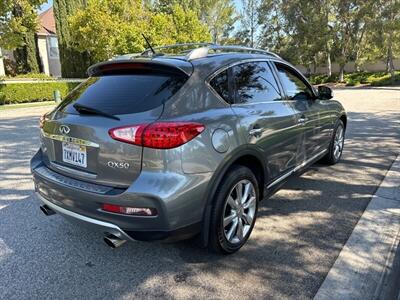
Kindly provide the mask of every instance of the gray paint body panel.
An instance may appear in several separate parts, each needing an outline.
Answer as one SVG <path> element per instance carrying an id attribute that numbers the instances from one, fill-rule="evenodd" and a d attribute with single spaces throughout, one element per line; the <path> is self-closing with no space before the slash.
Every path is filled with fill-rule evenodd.
<path id="1" fill-rule="evenodd" d="M 58 127 L 63 124 L 70 126 L 69 136 L 97 144 L 98 148 L 87 146 L 90 155 L 87 169 L 76 172 L 67 168 L 57 168 L 57 163 L 62 164 L 60 157 L 60 141 L 42 137 L 42 146 L 31 162 L 36 191 L 44 198 L 60 207 L 88 217 L 111 223 L 126 231 L 171 231 L 204 221 L 210 194 L 231 164 L 245 153 L 257 157 L 265 171 L 265 184 L 279 181 L 282 176 L 296 170 L 317 153 L 322 153 L 328 146 L 336 120 L 346 112 L 338 101 L 315 100 L 308 103 L 297 103 L 287 100 L 238 105 L 230 105 L 221 99 L 208 85 L 208 80 L 220 70 L 239 62 L 279 60 L 263 55 L 234 53 L 214 55 L 188 62 L 168 57 L 139 60 L 176 66 L 191 75 L 182 88 L 162 106 L 147 112 L 120 116 L 120 121 L 97 116 L 67 115 L 53 111 L 43 129 L 48 134 L 59 134 Z M 204 124 L 206 129 L 194 139 L 177 148 L 165 150 L 145 148 L 115 141 L 108 134 L 109 128 L 142 123 L 150 123 L 156 121 L 189 121 Z M 157 208 L 157 217 L 126 216 L 104 212 L 100 209 L 102 202 L 126 206 Z M 62 176 L 83 182 L 82 189 L 52 181 L 34 170 L 40 168 L 48 168 Z M 95 193 L 85 189 L 85 183 L 110 187 L 111 191 L 105 194 Z M 131 165 L 127 170 L 111 169 L 106 163 L 111 160 L 127 162 Z M 297 119 L 306 113 L 309 121 L 302 126 Z"/>

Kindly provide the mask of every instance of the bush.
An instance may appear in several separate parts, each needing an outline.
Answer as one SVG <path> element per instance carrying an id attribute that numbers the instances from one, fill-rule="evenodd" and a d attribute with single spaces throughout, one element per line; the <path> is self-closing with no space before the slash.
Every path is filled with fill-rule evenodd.
<path id="1" fill-rule="evenodd" d="M 396 72 L 394 80 L 394 82 L 393 83 L 390 75 L 386 75 L 379 77 L 374 77 L 370 79 L 370 82 L 372 86 L 390 86 L 394 83 L 394 85 L 400 85 L 400 72 Z"/>
<path id="2" fill-rule="evenodd" d="M 359 82 L 352 80 L 345 80 L 346 84 L 346 86 L 355 86 L 359 84 Z"/>
<path id="3" fill-rule="evenodd" d="M 53 93 L 55 90 L 59 90 L 61 94 L 61 97 L 64 97 L 73 89 L 80 83 L 78 82 L 40 82 L 35 83 L 16 83 L 0 84 L 0 105 L 18 103 L 49 101 L 53 100 Z"/>
<path id="4" fill-rule="evenodd" d="M 20 78 L 27 79 L 33 79 L 52 80 L 56 80 L 56 78 L 50 76 L 44 73 L 28 73 L 26 74 L 20 74 L 13 76 L 0 76 L 0 80 L 5 80 L 22 79 Z"/>
<path id="5" fill-rule="evenodd" d="M 329 83 L 333 83 L 338 81 L 338 77 L 336 74 L 332 74 L 329 78 L 327 75 L 312 75 L 310 78 L 310 82 L 314 85 L 324 84 Z"/>
<path id="6" fill-rule="evenodd" d="M 345 74 L 343 83 L 347 86 L 356 86 L 362 84 L 370 84 L 373 86 L 388 86 L 393 85 L 389 75 L 384 72 L 374 72 L 376 73 L 368 72 L 357 72 L 355 73 L 351 73 Z M 310 79 L 311 83 L 316 85 L 320 84 L 331 83 L 338 83 L 338 74 L 333 74 L 330 78 L 325 75 L 312 75 Z M 400 72 L 396 72 L 394 84 L 399 86 L 400 82 Z"/>

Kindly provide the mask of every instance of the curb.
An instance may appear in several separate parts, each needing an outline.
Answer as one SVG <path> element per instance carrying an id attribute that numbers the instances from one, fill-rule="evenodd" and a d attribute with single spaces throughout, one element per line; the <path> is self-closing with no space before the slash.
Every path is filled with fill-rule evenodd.
<path id="1" fill-rule="evenodd" d="M 336 299 L 389 299 L 391 293 L 396 293 L 397 283 L 397 275 L 400 271 L 395 268 L 400 266 L 396 263 L 398 259 L 400 232 L 400 154 L 392 165 L 354 229 L 324 281 L 314 297 L 315 300 Z"/>

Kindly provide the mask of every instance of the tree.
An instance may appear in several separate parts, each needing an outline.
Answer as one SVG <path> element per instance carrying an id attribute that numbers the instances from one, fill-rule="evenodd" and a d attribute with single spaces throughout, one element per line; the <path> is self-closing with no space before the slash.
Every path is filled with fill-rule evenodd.
<path id="1" fill-rule="evenodd" d="M 276 0 L 265 0 L 261 6 L 260 15 L 260 21 L 263 25 L 261 38 L 263 46 L 274 49 L 284 57 L 294 63 L 301 64 L 308 67 L 309 73 L 313 65 L 316 72 L 316 66 L 325 61 L 328 76 L 331 76 L 331 63 L 334 59 L 340 66 L 339 80 L 343 81 L 345 65 L 351 60 L 355 60 L 358 66 L 370 54 L 367 36 L 374 31 L 373 20 L 379 21 L 374 15 L 377 5 L 375 0 L 294 0 L 290 1 Z M 386 18 L 379 18 L 380 22 Z M 387 3 L 388 0 L 380 0 Z M 394 2 L 397 0 L 389 0 Z"/>
<path id="2" fill-rule="evenodd" d="M 71 41 L 70 45 L 72 49 L 81 53 L 87 53 L 93 62 L 97 62 L 108 59 L 117 54 L 143 51 L 143 45 L 141 33 L 144 33 L 144 26 L 149 21 L 147 17 L 144 13 L 138 1 L 129 2 L 120 0 L 103 0 L 105 1 L 90 0 L 83 9 L 77 9 L 74 15 L 68 19 L 70 30 Z"/>
<path id="3" fill-rule="evenodd" d="M 333 27 L 336 34 L 334 42 L 338 52 L 337 63 L 338 61 L 340 69 L 339 72 L 339 80 L 341 83 L 344 79 L 344 68 L 348 61 L 357 59 L 357 50 L 363 39 L 369 24 L 367 16 L 372 13 L 370 5 L 372 0 L 336 0 L 334 3 L 334 16 Z"/>
<path id="4" fill-rule="evenodd" d="M 261 47 L 268 49 L 277 53 L 288 60 L 293 61 L 296 57 L 296 53 L 290 50 L 291 38 L 285 15 L 282 9 L 283 5 L 285 4 L 285 0 L 264 0 L 261 5 L 260 9 L 259 18 L 259 23 L 262 24 L 261 27 L 260 39 Z"/>
<path id="5" fill-rule="evenodd" d="M 176 43 L 202 42 L 210 42 L 211 38 L 209 31 L 206 25 L 202 24 L 197 14 L 194 10 L 188 9 L 184 10 L 180 5 L 177 4 L 172 7 L 172 20 L 174 29 L 172 32 L 172 39 L 174 39 Z"/>
<path id="6" fill-rule="evenodd" d="M 394 59 L 396 55 L 400 55 L 400 45 L 398 42 L 400 39 L 400 2 L 395 0 L 380 0 L 376 2 L 375 12 L 377 17 L 373 19 L 371 28 L 373 28 L 369 41 L 374 47 L 374 49 L 370 49 L 373 54 L 371 55 L 376 59 L 383 59 L 386 61 L 387 71 L 391 76 L 393 82 L 395 75 Z"/>
<path id="7" fill-rule="evenodd" d="M 172 14 L 173 12 L 172 8 L 174 5 L 178 5 L 186 11 L 186 10 L 190 10 L 195 11 L 198 15 L 200 18 L 200 13 L 203 6 L 202 4 L 202 0 L 157 0 L 150 3 L 149 7 L 154 11 L 159 12 L 163 12 L 168 14 Z"/>
<path id="8" fill-rule="evenodd" d="M 14 50 L 14 56 L 17 66 L 17 71 L 21 73 L 34 72 L 38 73 L 40 69 L 38 53 L 35 35 L 37 27 L 37 10 L 44 0 L 18 0 L 14 1 L 8 0 L 3 0 L 0 4 L 0 46 L 10 50 Z"/>
<path id="9" fill-rule="evenodd" d="M 285 58 L 295 63 L 307 66 L 309 74 L 311 71 L 311 66 L 315 69 L 323 53 L 325 53 L 327 41 L 329 35 L 327 31 L 328 27 L 328 20 L 322 9 L 324 0 L 313 0 L 309 1 L 303 0 L 284 1 L 278 0 L 267 0 L 262 6 L 260 12 L 260 23 L 264 24 L 262 34 L 262 45 L 277 52 Z"/>
<path id="10" fill-rule="evenodd" d="M 325 52 L 326 41 L 328 37 L 327 30 L 328 21 L 322 10 L 324 2 L 323 0 L 298 0 L 296 1 L 287 2 L 282 8 L 287 22 L 286 29 L 291 38 L 291 51 L 297 52 L 297 61 L 308 68 L 308 73 L 311 73 L 311 67 L 314 66 L 314 71 L 319 62 L 320 55 Z"/>
<path id="11" fill-rule="evenodd" d="M 223 44 L 229 38 L 230 34 L 233 30 L 237 17 L 235 14 L 235 7 L 232 0 L 203 0 L 202 3 L 200 17 L 203 22 L 207 25 L 210 31 L 212 38 L 213 43 L 219 43 Z"/>
<path id="12" fill-rule="evenodd" d="M 333 0 L 320 0 L 319 5 L 321 11 L 320 12 L 321 21 L 319 25 L 320 25 L 320 33 L 318 37 L 322 39 L 323 49 L 323 60 L 325 60 L 326 70 L 326 74 L 329 79 L 332 75 L 332 59 L 333 37 L 334 33 L 333 26 L 333 19 L 334 19 L 332 11 L 333 9 Z"/>
<path id="13" fill-rule="evenodd" d="M 235 12 L 235 7 L 232 0 L 157 0 L 152 6 L 153 10 L 166 13 L 167 14 L 173 14 L 172 9 L 174 5 L 179 5 L 186 12 L 189 10 L 195 12 L 202 23 L 206 25 L 211 34 L 212 40 L 215 43 L 223 43 L 228 40 L 230 35 L 233 31 L 234 25 L 237 19 Z"/>
<path id="14" fill-rule="evenodd" d="M 236 36 L 242 43 L 248 46 L 253 47 L 257 44 L 257 40 L 258 30 L 260 26 L 259 23 L 259 9 L 261 4 L 260 0 L 242 0 L 242 9 L 239 16 L 240 16 L 239 21 L 240 19 L 241 29 L 237 32 Z"/>
<path id="15" fill-rule="evenodd" d="M 153 46 L 177 43 L 198 42 L 206 42 L 210 41 L 210 35 L 206 26 L 200 22 L 196 12 L 190 9 L 185 9 L 178 4 L 174 4 L 166 10 L 156 10 L 150 9 L 140 1 L 108 0 L 89 0 L 85 8 L 76 11 L 75 15 L 69 18 L 69 23 L 71 30 L 71 38 L 74 42 L 71 45 L 75 50 L 88 53 L 95 62 L 105 60 L 117 55 L 129 53 L 135 53 L 143 51 L 147 46 L 142 34 L 146 35 Z"/>
<path id="16" fill-rule="evenodd" d="M 68 17 L 74 14 L 77 10 L 86 6 L 87 0 L 55 0 L 53 2 L 59 48 L 62 76 L 67 78 L 80 77 L 85 77 L 87 67 L 91 65 L 92 61 L 87 51 L 79 52 L 72 47 L 73 40 L 71 37 L 72 32 L 68 22 Z"/>

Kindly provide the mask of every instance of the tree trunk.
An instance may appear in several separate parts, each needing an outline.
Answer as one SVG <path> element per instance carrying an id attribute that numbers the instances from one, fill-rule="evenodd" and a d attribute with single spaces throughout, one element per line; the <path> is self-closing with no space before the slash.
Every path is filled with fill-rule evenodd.
<path id="1" fill-rule="evenodd" d="M 327 76 L 330 77 L 332 76 L 332 66 L 331 55 L 331 51 L 329 46 L 327 46 L 327 54 L 326 52 L 327 56 Z"/>
<path id="2" fill-rule="evenodd" d="M 0 76 L 5 76 L 5 71 L 3 58 L 2 54 L 2 50 L 0 47 Z"/>
<path id="3" fill-rule="evenodd" d="M 250 47 L 253 48 L 254 48 L 254 29 L 252 26 L 251 31 L 251 38 Z"/>
<path id="4" fill-rule="evenodd" d="M 393 59 L 393 42 L 392 44 L 393 34 L 391 33 L 390 32 L 388 45 L 387 62 L 387 69 L 391 76 L 391 81 L 393 85 L 395 78 L 395 69 Z"/>
<path id="5" fill-rule="evenodd" d="M 361 72 L 361 68 L 359 62 L 358 63 L 358 58 L 356 58 L 355 63 L 355 70 L 357 73 Z"/>
<path id="6" fill-rule="evenodd" d="M 318 65 L 317 57 L 315 54 L 314 58 L 313 69 L 313 74 L 316 74 L 317 73 L 317 69 Z"/>
<path id="7" fill-rule="evenodd" d="M 339 78 L 339 82 L 344 82 L 344 72 L 345 64 L 340 64 Z"/>

